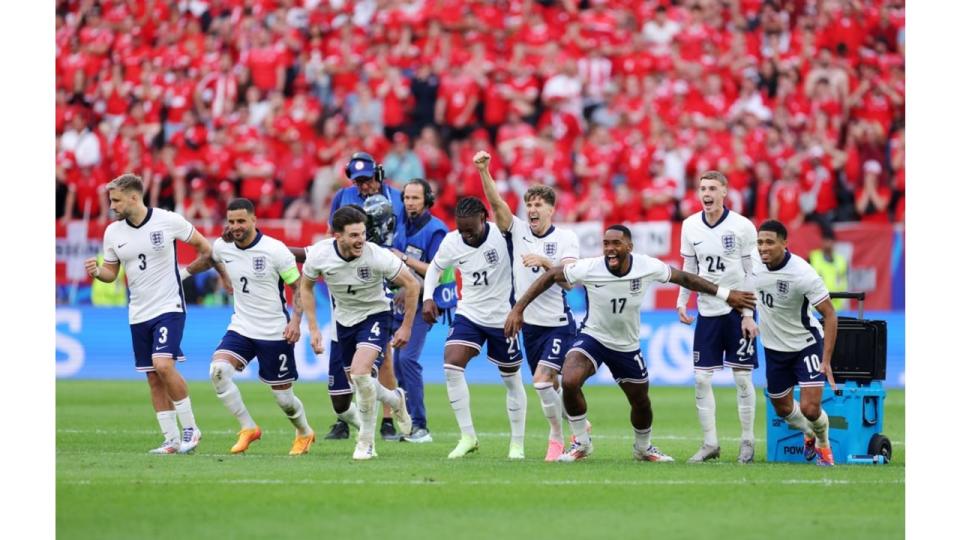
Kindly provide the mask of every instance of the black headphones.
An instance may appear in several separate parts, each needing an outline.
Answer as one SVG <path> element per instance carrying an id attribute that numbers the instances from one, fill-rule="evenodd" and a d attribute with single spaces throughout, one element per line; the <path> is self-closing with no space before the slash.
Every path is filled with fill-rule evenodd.
<path id="1" fill-rule="evenodd" d="M 371 155 L 365 152 L 358 152 L 353 154 L 344 169 L 344 172 L 347 178 L 350 179 L 351 166 L 357 161 L 359 161 L 373 164 L 374 168 L 374 172 L 373 179 L 379 182 L 383 183 L 385 177 L 382 165 L 378 164 Z"/>
<path id="2" fill-rule="evenodd" d="M 406 189 L 406 185 L 417 184 L 421 186 L 423 190 L 424 196 L 425 208 L 429 209 L 435 204 L 435 197 L 432 191 L 431 185 L 423 179 L 419 178 L 415 178 L 408 181 L 405 185 L 401 193 Z"/>

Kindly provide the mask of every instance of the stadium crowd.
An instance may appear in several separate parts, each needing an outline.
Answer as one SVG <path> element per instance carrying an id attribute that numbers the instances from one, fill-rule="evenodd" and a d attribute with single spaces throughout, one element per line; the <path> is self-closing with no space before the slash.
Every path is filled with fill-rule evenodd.
<path id="1" fill-rule="evenodd" d="M 520 195 L 536 181 L 559 188 L 556 221 L 678 220 L 701 209 L 692 188 L 698 170 L 719 169 L 729 178 L 732 208 L 759 222 L 773 217 L 793 227 L 804 221 L 903 221 L 905 199 L 904 76 L 904 7 L 902 0 L 212 0 L 59 0 L 56 12 L 57 219 L 108 217 L 103 185 L 126 171 L 143 175 L 149 205 L 176 210 L 192 220 L 222 219 L 226 202 L 237 195 L 254 200 L 258 217 L 327 221 L 331 194 L 347 182 L 342 170 L 352 152 L 366 151 L 383 163 L 387 177 L 398 185 L 418 176 L 429 180 L 439 197 L 433 214 L 449 223 L 458 197 L 483 195 L 471 158 L 479 149 L 492 153 L 491 171 L 506 201 L 520 212 Z"/>

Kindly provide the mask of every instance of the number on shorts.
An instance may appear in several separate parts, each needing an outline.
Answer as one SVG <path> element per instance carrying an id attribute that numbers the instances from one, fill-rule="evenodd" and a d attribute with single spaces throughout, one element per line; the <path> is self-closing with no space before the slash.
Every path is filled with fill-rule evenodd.
<path id="1" fill-rule="evenodd" d="M 285 354 L 280 354 L 279 357 L 280 362 L 281 362 L 279 370 L 280 372 L 284 372 L 288 370 L 287 365 L 287 355 Z"/>
<path id="2" fill-rule="evenodd" d="M 372 328 L 371 327 L 370 333 L 374 335 L 379 337 L 380 336 L 380 332 L 379 321 L 376 321 Z"/>
<path id="3" fill-rule="evenodd" d="M 167 342 L 167 337 L 168 331 L 167 327 L 162 327 L 159 329 L 160 337 L 157 341 L 162 344 Z"/>
<path id="4" fill-rule="evenodd" d="M 635 359 L 641 368 L 642 370 L 646 371 L 646 367 L 642 355 L 636 353 L 635 358 Z"/>
<path id="5" fill-rule="evenodd" d="M 817 354 L 812 354 L 803 358 L 803 360 L 806 365 L 808 372 L 813 373 L 819 372 L 821 367 L 821 362 Z"/>
<path id="6" fill-rule="evenodd" d="M 740 346 L 737 351 L 737 356 L 741 357 L 745 357 L 752 356 L 754 353 L 753 338 L 748 339 L 742 338 L 738 341 L 740 342 Z"/>
<path id="7" fill-rule="evenodd" d="M 561 349 L 561 340 L 558 338 L 554 338 L 551 350 L 551 354 L 556 355 L 558 355 Z"/>
<path id="8" fill-rule="evenodd" d="M 147 267 L 146 255 L 144 254 L 139 254 L 138 257 L 139 258 L 141 262 L 139 266 L 137 267 L 141 270 L 145 270 Z"/>
<path id="9" fill-rule="evenodd" d="M 517 337 L 507 338 L 508 350 L 508 354 L 513 355 L 517 353 Z"/>

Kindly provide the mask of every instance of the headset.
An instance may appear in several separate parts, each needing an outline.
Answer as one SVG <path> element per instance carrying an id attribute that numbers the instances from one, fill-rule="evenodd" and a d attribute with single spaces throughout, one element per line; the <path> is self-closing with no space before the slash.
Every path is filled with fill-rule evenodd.
<path id="1" fill-rule="evenodd" d="M 350 171 L 355 162 L 359 161 L 372 164 L 374 169 L 373 179 L 379 182 L 383 183 L 385 177 L 382 165 L 378 164 L 371 155 L 365 152 L 356 152 L 351 157 L 344 169 L 344 173 L 349 180 L 350 176 Z"/>
<path id="2" fill-rule="evenodd" d="M 405 184 L 403 189 L 405 190 L 406 185 L 413 184 L 417 184 L 421 186 L 423 190 L 424 196 L 425 208 L 430 209 L 435 203 L 435 197 L 432 191 L 432 187 L 428 182 L 421 178 L 415 178 L 410 180 Z"/>

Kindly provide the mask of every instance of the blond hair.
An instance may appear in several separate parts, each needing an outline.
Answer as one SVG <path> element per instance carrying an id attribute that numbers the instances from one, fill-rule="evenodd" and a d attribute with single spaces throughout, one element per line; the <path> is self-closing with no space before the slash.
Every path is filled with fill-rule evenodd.
<path id="1" fill-rule="evenodd" d="M 701 174 L 699 178 L 698 183 L 704 180 L 713 180 L 719 182 L 722 186 L 726 187 L 728 183 L 726 176 L 722 172 L 714 170 L 708 170 Z"/>
<path id="2" fill-rule="evenodd" d="M 115 189 L 123 191 L 134 191 L 140 194 L 143 194 L 144 190 L 142 179 L 137 175 L 130 173 L 126 173 L 114 179 L 106 185 L 107 192 Z"/>

